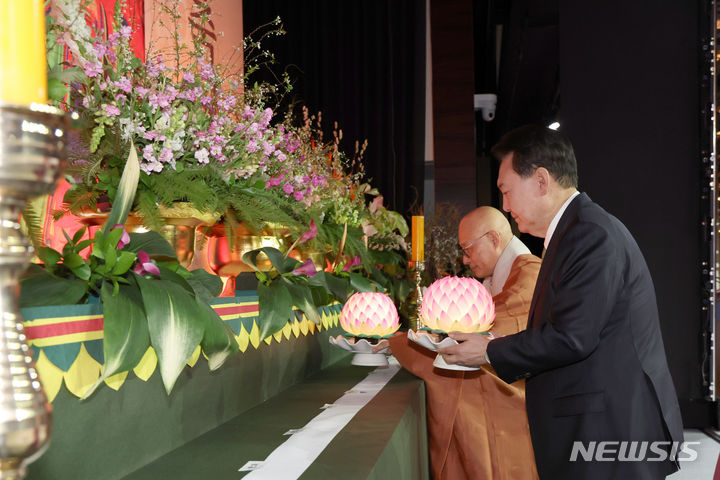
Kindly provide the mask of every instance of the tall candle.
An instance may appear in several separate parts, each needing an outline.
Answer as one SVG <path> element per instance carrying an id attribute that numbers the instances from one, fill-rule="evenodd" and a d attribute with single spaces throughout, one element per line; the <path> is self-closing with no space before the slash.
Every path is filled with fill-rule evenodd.
<path id="1" fill-rule="evenodd" d="M 32 103 L 45 103 L 47 99 L 47 65 L 45 41 L 45 17 L 43 0 L 0 0 L 0 103 L 28 106 Z"/>
<path id="2" fill-rule="evenodd" d="M 424 216 L 412 216 L 411 231 L 411 261 L 416 262 L 420 262 L 424 261 Z"/>

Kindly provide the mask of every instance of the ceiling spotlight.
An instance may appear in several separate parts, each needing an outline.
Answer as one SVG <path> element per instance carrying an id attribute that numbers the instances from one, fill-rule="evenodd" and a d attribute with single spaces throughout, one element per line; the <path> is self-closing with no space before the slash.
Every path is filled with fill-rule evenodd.
<path id="1" fill-rule="evenodd" d="M 547 128 L 551 129 L 552 130 L 558 130 L 560 126 L 560 123 L 558 122 L 552 122 Z"/>

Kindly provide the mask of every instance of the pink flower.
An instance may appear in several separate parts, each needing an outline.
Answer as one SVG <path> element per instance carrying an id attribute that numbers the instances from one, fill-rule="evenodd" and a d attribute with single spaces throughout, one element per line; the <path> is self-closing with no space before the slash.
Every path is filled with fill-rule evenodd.
<path id="1" fill-rule="evenodd" d="M 347 263 L 343 269 L 344 272 L 348 272 L 353 268 L 361 265 L 362 263 L 361 259 L 360 259 L 359 255 L 355 255 L 355 256 L 348 264 Z"/>
<path id="2" fill-rule="evenodd" d="M 379 195 L 370 203 L 369 207 L 369 211 L 374 214 L 378 209 L 379 208 L 383 206 L 383 195 Z"/>
<path id="3" fill-rule="evenodd" d="M 183 80 L 188 83 L 194 83 L 195 81 L 195 77 L 193 73 L 188 71 L 189 72 L 185 72 L 183 76 Z"/>
<path id="4" fill-rule="evenodd" d="M 317 274 L 317 269 L 311 259 L 307 259 L 304 264 L 298 267 L 292 271 L 292 274 L 296 276 L 301 275 L 307 275 L 309 278 Z"/>
<path id="5" fill-rule="evenodd" d="M 293 193 L 293 195 L 294 199 L 299 202 L 303 200 L 304 197 L 304 193 L 300 190 L 298 190 Z"/>
<path id="6" fill-rule="evenodd" d="M 102 73 L 103 69 L 101 64 L 97 62 L 88 62 L 84 67 L 85 74 L 89 77 L 93 78 Z"/>
<path id="7" fill-rule="evenodd" d="M 292 194 L 294 190 L 293 184 L 287 183 L 284 185 L 283 186 L 283 191 L 288 195 Z"/>
<path id="8" fill-rule="evenodd" d="M 120 110 L 117 106 L 109 104 L 104 105 L 105 109 L 105 110 L 108 117 L 111 117 L 120 115 Z"/>
<path id="9" fill-rule="evenodd" d="M 160 277 L 160 271 L 158 267 L 151 261 L 148 254 L 140 249 L 137 254 L 138 262 L 136 266 L 133 270 L 136 274 L 143 276 L 149 274 L 151 274 Z"/>
<path id="10" fill-rule="evenodd" d="M 127 231 L 125 230 L 123 225 L 119 224 L 118 224 L 111 228 L 111 230 L 113 230 L 119 228 L 123 229 L 123 233 L 120 238 L 116 246 L 117 249 L 121 249 L 130 242 L 130 237 Z"/>
<path id="11" fill-rule="evenodd" d="M 299 238 L 298 243 L 305 243 L 314 238 L 317 236 L 317 227 L 314 221 L 315 220 L 311 220 L 310 225 L 310 229 L 306 232 Z"/>

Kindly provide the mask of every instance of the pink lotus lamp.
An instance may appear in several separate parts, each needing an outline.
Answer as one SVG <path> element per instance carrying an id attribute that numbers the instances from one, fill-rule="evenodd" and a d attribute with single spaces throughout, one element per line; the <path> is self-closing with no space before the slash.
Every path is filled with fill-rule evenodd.
<path id="1" fill-rule="evenodd" d="M 330 339 L 330 343 L 338 347 L 355 353 L 351 364 L 367 366 L 384 366 L 389 364 L 383 351 L 372 353 L 373 347 L 383 342 L 388 343 L 384 339 L 398 330 L 399 326 L 399 318 L 397 310 L 391 299 L 387 295 L 377 292 L 359 292 L 352 295 L 345 304 L 340 315 L 340 326 L 352 337 L 348 338 L 342 335 Z M 378 343 L 370 343 L 370 339 L 378 339 Z"/>
<path id="2" fill-rule="evenodd" d="M 495 316 L 494 303 L 490 294 L 480 282 L 473 278 L 451 277 L 445 277 L 432 283 L 424 295 L 420 311 L 420 315 L 426 329 L 435 334 L 445 334 L 450 332 L 481 333 L 492 335 L 488 332 L 492 326 Z M 410 339 L 433 351 L 458 342 L 450 338 L 445 338 L 438 342 L 435 337 L 427 332 L 414 332 L 412 330 L 407 333 Z M 458 370 L 476 370 L 476 368 L 447 364 L 439 354 L 434 363 L 435 367 Z"/>

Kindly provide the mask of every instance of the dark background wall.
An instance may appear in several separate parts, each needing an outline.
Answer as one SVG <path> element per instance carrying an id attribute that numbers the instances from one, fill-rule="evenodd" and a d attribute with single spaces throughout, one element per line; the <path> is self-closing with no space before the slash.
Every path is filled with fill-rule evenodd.
<path id="1" fill-rule="evenodd" d="M 573 140 L 577 155 L 581 189 L 626 224 L 635 237 L 645 256 L 655 283 L 661 322 L 669 364 L 686 421 L 695 423 L 691 402 L 703 396 L 700 370 L 703 348 L 701 342 L 700 206 L 699 105 L 699 33 L 700 14 L 697 2 L 598 0 L 559 0 L 560 121 L 562 130 Z"/>
<path id="2" fill-rule="evenodd" d="M 386 205 L 405 214 L 422 206 L 424 166 L 425 59 L 426 13 L 425 0 L 366 0 L 354 2 L 331 0 L 244 0 L 243 5 L 244 32 L 250 32 L 280 15 L 286 35 L 268 38 L 262 45 L 276 56 L 276 72 L 288 71 L 295 84 L 288 100 L 298 105 L 306 105 L 312 114 L 322 111 L 325 139 L 332 139 L 333 123 L 337 121 L 344 134 L 340 150 L 352 154 L 355 142 L 369 141 L 364 160 L 367 177 L 384 195 Z M 259 72 L 255 79 L 273 79 L 265 72 Z"/>

